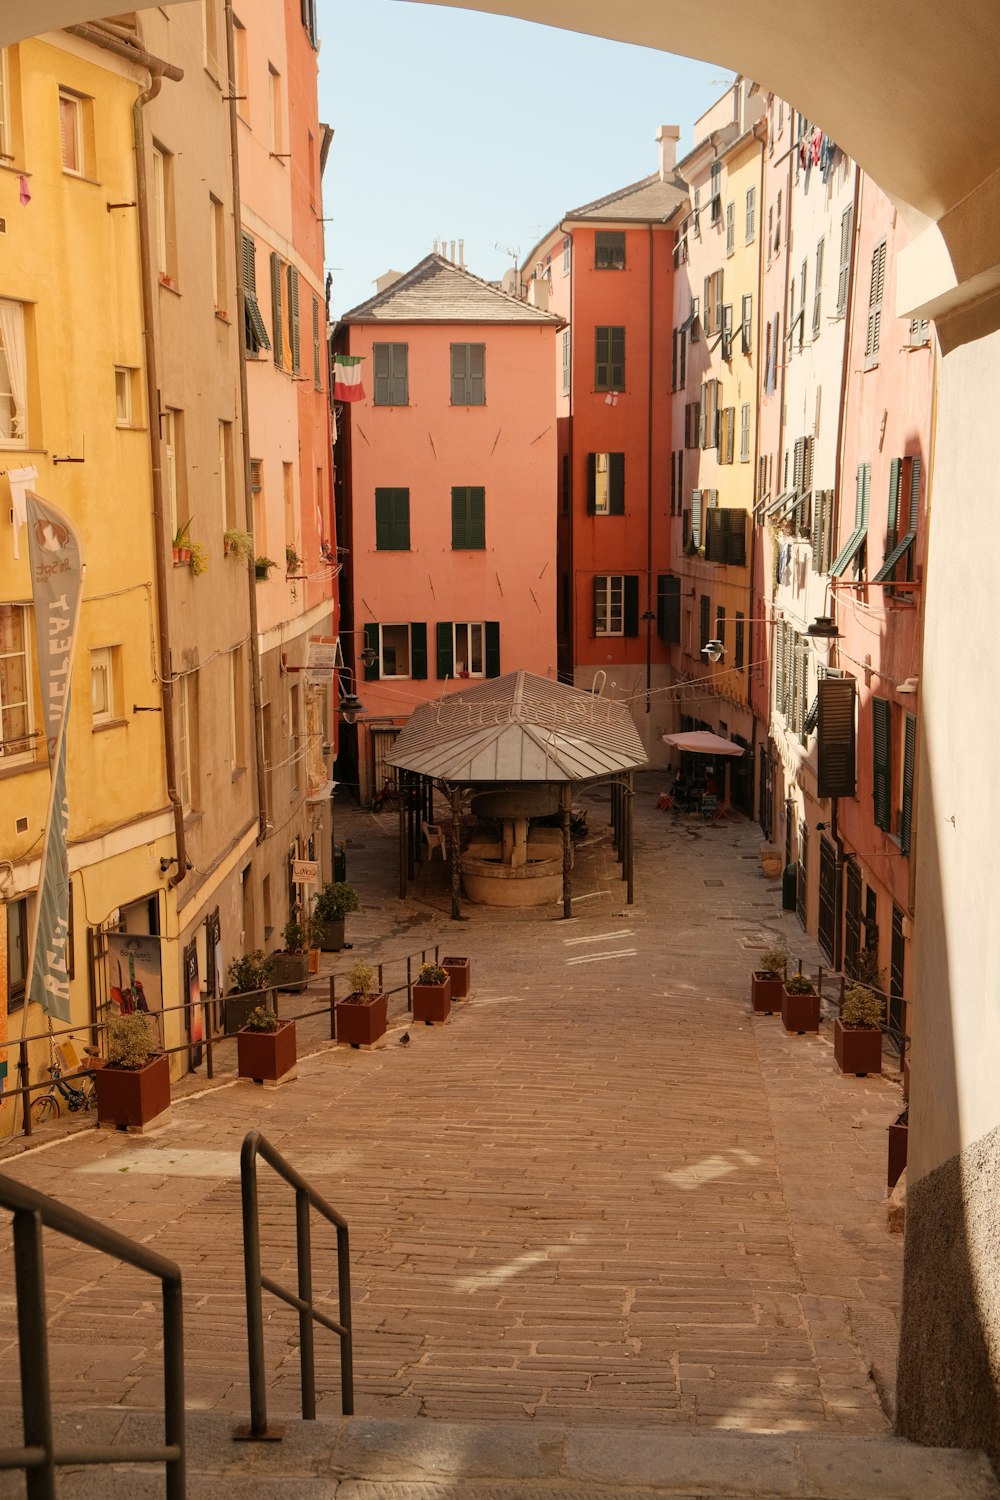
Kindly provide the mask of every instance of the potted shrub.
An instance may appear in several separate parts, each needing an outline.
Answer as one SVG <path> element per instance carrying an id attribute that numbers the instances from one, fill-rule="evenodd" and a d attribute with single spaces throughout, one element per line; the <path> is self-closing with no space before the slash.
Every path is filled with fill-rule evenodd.
<path id="1" fill-rule="evenodd" d="M 270 573 L 277 565 L 274 560 L 262 555 L 257 555 L 254 560 L 255 570 L 255 575 L 258 580 L 265 580 L 269 578 Z"/>
<path id="2" fill-rule="evenodd" d="M 239 528 L 231 528 L 224 531 L 223 536 L 224 556 L 232 556 L 244 561 L 250 559 L 253 555 L 254 538 L 250 532 Z"/>
<path id="3" fill-rule="evenodd" d="M 113 1016 L 108 1023 L 105 1064 L 94 1072 L 99 1123 L 123 1131 L 142 1131 L 150 1125 L 164 1123 L 170 1106 L 170 1078 L 168 1057 L 161 1052 L 144 1013 L 136 1012 L 127 1015 Z"/>
<path id="4" fill-rule="evenodd" d="M 834 1024 L 834 1047 L 835 1059 L 842 1072 L 863 1076 L 872 1073 L 880 1073 L 882 1065 L 882 1033 L 883 1003 L 881 997 L 867 985 L 853 984 L 845 990 L 840 1013 Z"/>
<path id="5" fill-rule="evenodd" d="M 186 565 L 191 562 L 192 546 L 190 538 L 190 527 L 193 516 L 179 527 L 172 540 L 172 553 L 174 565 Z"/>
<path id="6" fill-rule="evenodd" d="M 820 1015 L 820 998 L 815 988 L 805 976 L 800 973 L 783 982 L 781 1002 L 782 1021 L 786 1031 L 799 1034 L 818 1031 Z"/>
<path id="7" fill-rule="evenodd" d="M 312 915 L 317 923 L 319 947 L 325 951 L 338 951 L 344 947 L 344 922 L 347 914 L 359 910 L 360 902 L 356 889 L 348 881 L 333 881 L 325 884 L 316 896 Z"/>
<path id="8" fill-rule="evenodd" d="M 761 967 L 753 971 L 751 977 L 751 998 L 753 1012 L 771 1014 L 781 1009 L 781 995 L 782 983 L 787 974 L 788 954 L 786 947 L 779 944 L 765 950 L 761 956 Z"/>
<path id="9" fill-rule="evenodd" d="M 291 544 L 286 544 L 285 552 L 286 572 L 286 576 L 295 576 L 300 574 L 302 566 L 302 559 L 295 547 Z"/>
<path id="10" fill-rule="evenodd" d="M 258 1005 L 265 1004 L 274 993 L 271 982 L 272 970 L 272 959 L 259 948 L 231 961 L 228 968 L 229 990 L 224 1001 L 224 1029 L 227 1035 L 235 1033 L 244 1025 L 251 1011 Z"/>
<path id="11" fill-rule="evenodd" d="M 450 1015 L 451 981 L 446 969 L 436 964 L 426 963 L 421 966 L 418 979 L 412 988 L 412 1010 L 414 1022 L 423 1022 L 428 1025 L 443 1024 L 448 1021 Z"/>
<path id="12" fill-rule="evenodd" d="M 271 954 L 271 982 L 275 988 L 283 991 L 302 992 L 307 988 L 309 968 L 309 953 L 312 937 L 313 919 L 309 915 L 296 913 L 287 921 L 282 933 L 284 948 Z"/>
<path id="13" fill-rule="evenodd" d="M 250 1011 L 244 1024 L 237 1033 L 238 1076 L 263 1085 L 276 1086 L 297 1077 L 295 1021 L 280 1022 L 276 1014 L 264 1005 L 259 1005 Z"/>
<path id="14" fill-rule="evenodd" d="M 377 992 L 377 975 L 375 969 L 359 958 L 348 971 L 347 979 L 352 991 L 335 1006 L 337 1042 L 357 1048 L 375 1046 L 386 1032 L 388 996 Z"/>
<path id="15" fill-rule="evenodd" d="M 461 1000 L 467 998 L 470 989 L 471 979 L 471 958 L 462 956 L 446 956 L 441 959 L 441 967 L 449 976 L 451 983 L 451 1000 Z"/>
<path id="16" fill-rule="evenodd" d="M 193 578 L 207 572 L 209 556 L 207 550 L 204 545 L 192 540 L 189 546 L 189 564 Z"/>

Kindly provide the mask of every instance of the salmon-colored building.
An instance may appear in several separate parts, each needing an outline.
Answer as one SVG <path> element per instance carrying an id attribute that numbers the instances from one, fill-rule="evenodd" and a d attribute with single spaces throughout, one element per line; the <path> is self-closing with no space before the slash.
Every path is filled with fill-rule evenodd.
<path id="1" fill-rule="evenodd" d="M 365 708 L 360 724 L 342 731 L 339 779 L 358 782 L 363 799 L 387 779 L 381 758 L 416 705 L 462 687 L 463 682 L 521 669 L 545 676 L 556 676 L 556 422 L 553 377 L 559 317 L 515 299 L 435 252 L 343 318 L 336 343 L 343 352 L 362 357 L 364 398 L 344 406 L 337 449 L 344 535 L 350 558 L 342 580 L 342 646 L 348 665 L 346 687 L 360 691 Z"/>
<path id="2" fill-rule="evenodd" d="M 668 222 L 687 196 L 674 167 L 679 128 L 665 125 L 658 131 L 661 159 L 657 173 L 568 213 L 531 253 L 523 266 L 527 301 L 558 314 L 566 322 L 554 375 L 559 423 L 559 667 L 561 680 L 588 687 L 601 681 L 607 693 L 630 702 L 649 760 L 662 762 L 667 757 L 660 736 L 668 726 L 668 707 L 655 693 L 666 685 L 670 652 L 657 630 L 658 575 L 666 572 L 670 536 L 670 402 L 674 232 Z"/>

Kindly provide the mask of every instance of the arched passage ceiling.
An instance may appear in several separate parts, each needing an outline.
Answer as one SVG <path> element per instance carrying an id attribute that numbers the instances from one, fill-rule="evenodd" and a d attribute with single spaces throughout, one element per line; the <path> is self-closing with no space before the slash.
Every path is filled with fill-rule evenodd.
<path id="1" fill-rule="evenodd" d="M 935 316 L 946 347 L 1000 325 L 1000 3 L 990 0 L 836 0 L 813 12 L 792 0 L 642 0 L 492 0 L 434 0 L 455 8 L 497 13 L 721 63 L 774 90 L 823 126 L 905 210 L 914 230 L 926 229 L 908 253 L 901 271 L 901 307 Z M 0 44 L 94 17 L 94 0 L 0 0 Z"/>

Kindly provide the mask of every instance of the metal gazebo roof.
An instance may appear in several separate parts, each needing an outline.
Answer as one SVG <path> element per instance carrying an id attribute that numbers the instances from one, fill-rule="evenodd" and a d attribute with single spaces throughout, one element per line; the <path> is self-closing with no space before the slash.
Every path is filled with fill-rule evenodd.
<path id="1" fill-rule="evenodd" d="M 582 782 L 628 771 L 646 763 L 646 754 L 627 705 L 520 670 L 452 693 L 415 709 L 386 759 L 396 767 L 442 782 L 463 785 L 520 782 Z"/>

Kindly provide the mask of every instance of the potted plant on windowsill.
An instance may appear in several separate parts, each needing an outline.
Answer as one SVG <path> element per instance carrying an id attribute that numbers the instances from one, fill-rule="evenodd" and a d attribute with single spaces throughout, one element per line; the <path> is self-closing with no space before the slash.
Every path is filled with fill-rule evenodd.
<path id="1" fill-rule="evenodd" d="M 268 557 L 260 555 L 254 558 L 255 574 L 257 580 L 267 580 L 270 574 L 271 570 L 277 566 L 276 562 Z"/>
<path id="2" fill-rule="evenodd" d="M 293 545 L 286 543 L 285 553 L 286 577 L 292 577 L 300 574 L 302 566 L 302 559 Z"/>
<path id="3" fill-rule="evenodd" d="M 362 959 L 358 959 L 348 972 L 347 979 L 352 991 L 335 1006 L 337 1042 L 355 1048 L 375 1046 L 384 1036 L 386 1030 L 388 997 L 383 993 L 377 993 L 377 972 Z"/>
<path id="4" fill-rule="evenodd" d="M 272 959 L 258 948 L 231 961 L 228 968 L 229 990 L 224 1000 L 224 1029 L 227 1035 L 235 1033 L 244 1025 L 251 1011 L 259 1005 L 266 1004 L 274 993 L 271 981 L 272 973 Z"/>
<path id="5" fill-rule="evenodd" d="M 880 1073 L 882 1066 L 882 1036 L 883 1002 L 873 989 L 863 984 L 853 984 L 845 990 L 840 1014 L 834 1021 L 834 1051 L 835 1059 L 842 1072 L 863 1076 L 872 1073 Z"/>
<path id="6" fill-rule="evenodd" d="M 346 915 L 360 910 L 360 899 L 354 886 L 345 880 L 326 883 L 319 891 L 314 901 L 313 916 L 317 925 L 317 939 L 320 948 L 325 951 L 338 951 L 345 946 L 344 926 Z"/>
<path id="7" fill-rule="evenodd" d="M 274 1086 L 294 1079 L 297 1075 L 296 1034 L 295 1021 L 280 1022 L 276 1014 L 264 1005 L 258 1005 L 250 1011 L 244 1024 L 237 1033 L 238 1076 L 265 1085 Z"/>
<path id="8" fill-rule="evenodd" d="M 451 983 L 451 1000 L 464 1000 L 468 996 L 471 983 L 471 958 L 464 956 L 444 956 L 440 962 L 440 966 L 449 976 Z"/>
<path id="9" fill-rule="evenodd" d="M 751 996 L 752 1008 L 755 1013 L 772 1014 L 781 1009 L 781 997 L 782 983 L 787 973 L 788 953 L 784 945 L 775 945 L 761 953 L 760 968 L 751 972 Z"/>
<path id="10" fill-rule="evenodd" d="M 162 1053 L 150 1028 L 151 1023 L 143 1012 L 112 1017 L 108 1023 L 105 1064 L 94 1072 L 99 1124 L 123 1131 L 141 1131 L 153 1124 L 165 1123 L 170 1107 L 170 1084 L 169 1059 Z"/>
<path id="11" fill-rule="evenodd" d="M 189 549 L 189 564 L 193 578 L 199 576 L 208 570 L 209 553 L 204 545 L 191 539 Z"/>
<path id="12" fill-rule="evenodd" d="M 287 922 L 282 933 L 284 949 L 273 952 L 270 957 L 272 966 L 271 981 L 275 988 L 283 991 L 302 992 L 307 988 L 309 969 L 309 958 L 314 920 L 311 915 L 295 913 Z"/>
<path id="13" fill-rule="evenodd" d="M 191 561 L 192 547 L 190 536 L 190 528 L 193 516 L 179 527 L 172 540 L 172 554 L 174 565 L 188 565 Z"/>
<path id="14" fill-rule="evenodd" d="M 412 1010 L 414 1023 L 423 1022 L 428 1025 L 447 1023 L 450 1016 L 451 982 L 448 973 L 441 965 L 427 963 L 421 966 L 417 982 L 412 986 Z"/>
<path id="15" fill-rule="evenodd" d="M 815 988 L 805 976 L 800 973 L 783 982 L 781 1006 L 782 1021 L 786 1031 L 798 1034 L 818 1031 L 820 1015 L 820 998 Z"/>
<path id="16" fill-rule="evenodd" d="M 237 528 L 231 528 L 224 531 L 223 536 L 224 556 L 232 556 L 241 560 L 249 560 L 253 555 L 253 544 L 254 540 L 252 534 L 248 531 Z"/>

